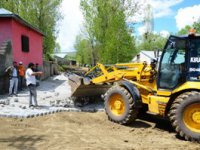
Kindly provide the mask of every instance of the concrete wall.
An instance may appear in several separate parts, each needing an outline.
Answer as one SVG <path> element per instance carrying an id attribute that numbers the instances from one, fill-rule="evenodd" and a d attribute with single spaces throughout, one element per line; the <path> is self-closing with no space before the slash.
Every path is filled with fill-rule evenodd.
<path id="1" fill-rule="evenodd" d="M 57 63 L 50 61 L 43 61 L 43 66 L 42 70 L 44 73 L 42 77 L 42 79 L 45 79 L 51 76 L 58 74 L 58 67 Z"/>

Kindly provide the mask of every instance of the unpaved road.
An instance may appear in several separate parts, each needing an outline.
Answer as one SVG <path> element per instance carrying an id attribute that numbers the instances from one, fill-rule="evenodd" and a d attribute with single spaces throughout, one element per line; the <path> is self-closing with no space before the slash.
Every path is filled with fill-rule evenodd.
<path id="1" fill-rule="evenodd" d="M 84 149 L 99 150 L 103 149 L 132 150 L 200 150 L 200 144 L 185 141 L 177 137 L 170 127 L 169 123 L 163 120 L 152 118 L 148 116 L 136 120 L 135 123 L 130 126 L 124 126 L 113 123 L 107 120 L 106 115 L 102 112 L 93 113 L 75 112 L 65 112 L 47 116 L 32 118 L 23 120 L 11 118 L 0 118 L 0 150 L 73 150 Z"/>

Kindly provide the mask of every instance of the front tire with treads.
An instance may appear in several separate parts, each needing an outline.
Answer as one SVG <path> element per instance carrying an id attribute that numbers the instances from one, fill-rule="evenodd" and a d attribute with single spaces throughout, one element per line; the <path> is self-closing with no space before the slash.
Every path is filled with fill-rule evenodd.
<path id="1" fill-rule="evenodd" d="M 136 119 L 138 112 L 138 108 L 135 107 L 135 102 L 133 99 L 133 98 L 127 89 L 121 86 L 113 86 L 107 91 L 104 97 L 105 102 L 105 110 L 108 117 L 111 121 L 121 124 L 128 124 L 134 120 Z"/>
<path id="2" fill-rule="evenodd" d="M 176 98 L 172 105 L 169 113 L 169 117 L 173 127 L 174 127 L 176 132 L 182 137 L 187 140 L 200 142 L 200 93 L 195 91 L 190 91 L 192 92 L 187 92 L 182 94 Z"/>

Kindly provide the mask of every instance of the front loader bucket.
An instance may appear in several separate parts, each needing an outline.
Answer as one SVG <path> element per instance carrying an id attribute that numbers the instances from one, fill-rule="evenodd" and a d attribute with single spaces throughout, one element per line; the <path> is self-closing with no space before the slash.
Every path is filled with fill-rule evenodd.
<path id="1" fill-rule="evenodd" d="M 83 80 L 84 80 L 84 77 L 79 76 L 75 74 L 71 74 L 73 75 L 69 75 L 69 83 L 71 87 L 71 96 L 74 97 L 85 97 L 100 96 L 100 95 L 105 93 L 110 87 L 110 85 L 97 85 L 89 83 L 90 84 L 85 84 Z"/>

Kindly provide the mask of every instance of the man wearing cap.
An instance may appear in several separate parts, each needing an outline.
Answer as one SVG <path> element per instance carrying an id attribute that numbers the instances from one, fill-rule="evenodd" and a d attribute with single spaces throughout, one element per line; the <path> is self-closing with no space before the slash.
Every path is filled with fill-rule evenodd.
<path id="1" fill-rule="evenodd" d="M 36 78 L 35 76 L 43 74 L 43 72 L 36 72 L 32 71 L 34 70 L 34 65 L 33 63 L 29 63 L 28 68 L 26 71 L 25 78 L 26 76 L 26 83 L 28 87 L 30 92 L 29 107 L 33 107 L 34 106 L 32 101 L 32 97 L 33 98 L 35 106 L 36 107 L 38 106 L 37 99 L 36 84 Z"/>
<path id="2" fill-rule="evenodd" d="M 6 70 L 5 72 L 9 75 L 10 81 L 9 92 L 9 96 L 12 96 L 13 93 L 14 95 L 17 96 L 18 86 L 18 75 L 19 77 L 17 62 L 14 61 L 12 66 L 9 66 Z M 13 88 L 14 88 L 14 92 L 13 92 Z"/>
<path id="3" fill-rule="evenodd" d="M 25 71 L 25 67 L 24 67 L 22 62 L 20 60 L 18 68 L 19 74 L 19 90 L 22 90 L 23 85 L 24 81 Z"/>

